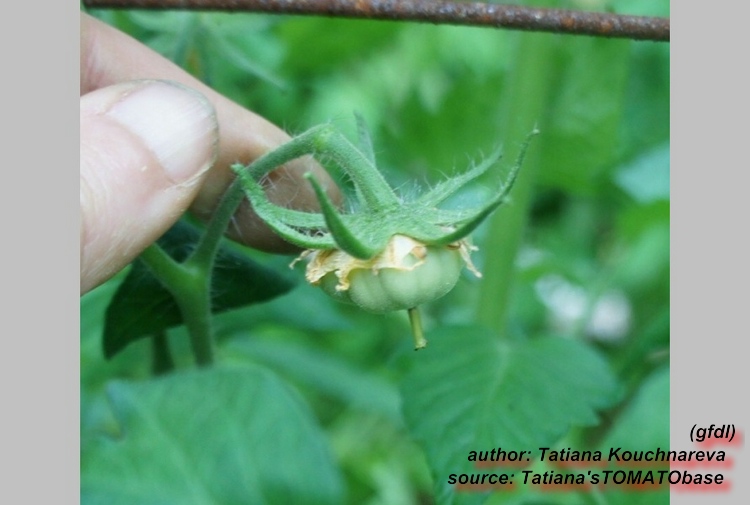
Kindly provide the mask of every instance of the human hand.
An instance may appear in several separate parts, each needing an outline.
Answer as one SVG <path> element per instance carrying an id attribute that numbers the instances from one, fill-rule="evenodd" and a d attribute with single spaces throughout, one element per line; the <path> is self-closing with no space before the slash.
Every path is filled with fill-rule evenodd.
<path id="1" fill-rule="evenodd" d="M 209 88 L 172 63 L 123 33 L 83 13 L 81 17 L 81 81 L 80 118 L 81 294 L 103 282 L 129 263 L 144 249 L 158 238 L 189 208 L 201 219 L 208 218 L 233 176 L 229 167 L 235 162 L 246 164 L 290 139 L 286 133 L 263 118 L 243 108 Z M 276 202 L 303 210 L 313 210 L 318 207 L 314 193 L 302 176 L 310 170 L 337 199 L 338 191 L 326 172 L 309 156 L 288 163 L 270 174 L 269 197 Z M 293 248 L 272 233 L 244 202 L 234 218 L 230 236 L 247 245 L 271 252 L 291 252 Z"/>

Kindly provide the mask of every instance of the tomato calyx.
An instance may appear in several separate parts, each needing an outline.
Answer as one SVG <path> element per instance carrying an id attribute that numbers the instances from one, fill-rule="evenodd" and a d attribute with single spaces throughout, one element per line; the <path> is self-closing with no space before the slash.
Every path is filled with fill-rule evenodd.
<path id="1" fill-rule="evenodd" d="M 357 199 L 356 212 L 341 213 L 312 174 L 305 174 L 316 194 L 320 208 L 320 213 L 303 212 L 278 206 L 268 200 L 260 181 L 245 172 L 235 170 L 256 214 L 281 237 L 305 250 L 300 257 L 308 260 L 306 279 L 340 301 L 353 303 L 366 310 L 380 313 L 395 310 L 409 310 L 417 349 L 425 346 L 416 307 L 444 295 L 454 287 L 464 266 L 480 277 L 468 255 L 474 249 L 465 238 L 493 212 L 506 201 L 516 179 L 534 131 L 526 139 L 514 166 L 492 197 L 478 207 L 463 209 L 440 209 L 440 205 L 469 183 L 488 171 L 502 157 L 499 150 L 466 172 L 444 180 L 416 198 L 408 200 L 397 195 L 377 169 L 368 131 L 358 116 L 359 149 L 329 126 L 317 127 L 297 137 L 294 152 L 297 157 L 308 154 L 337 164 L 353 182 Z"/>

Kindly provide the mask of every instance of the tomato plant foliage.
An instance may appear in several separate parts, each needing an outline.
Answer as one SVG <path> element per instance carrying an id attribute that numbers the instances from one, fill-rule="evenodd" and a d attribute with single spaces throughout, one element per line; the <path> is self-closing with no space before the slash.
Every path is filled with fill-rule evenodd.
<path id="1" fill-rule="evenodd" d="M 444 502 L 455 501 L 455 491 L 443 477 L 453 473 L 470 473 L 479 470 L 467 457 L 471 451 L 502 448 L 506 450 L 534 452 L 540 447 L 548 447 L 557 441 L 574 425 L 594 425 L 599 421 L 595 411 L 612 403 L 617 389 L 615 382 L 602 358 L 578 342 L 552 337 L 545 337 L 523 342 L 498 343 L 493 334 L 480 327 L 464 327 L 456 326 L 437 331 L 428 355 L 422 359 L 413 361 L 400 386 L 404 400 L 404 414 L 414 433 L 424 445 L 435 473 L 436 495 Z"/>
<path id="2" fill-rule="evenodd" d="M 472 260 L 485 277 L 479 279 L 464 270 L 452 292 L 423 307 L 422 318 L 430 346 L 414 353 L 406 314 L 371 314 L 332 299 L 304 282 L 302 269 L 288 270 L 290 259 L 227 245 L 220 254 L 212 287 L 216 364 L 195 370 L 178 309 L 144 266 L 137 264 L 81 299 L 81 503 L 134 504 L 264 504 L 583 503 L 589 499 L 581 491 L 539 494 L 527 485 L 500 492 L 465 492 L 448 483 L 449 474 L 477 471 L 468 452 L 495 449 L 537 451 L 541 447 L 652 449 L 669 445 L 669 45 L 417 24 L 217 13 L 99 11 L 92 13 L 147 44 L 232 99 L 296 133 L 328 121 L 350 138 L 357 138 L 351 113 L 359 112 L 369 124 L 378 165 L 391 185 L 408 199 L 417 187 L 432 186 L 502 146 L 510 165 L 523 138 L 536 125 L 539 130 L 507 204 L 474 231 Z M 502 178 L 489 172 L 446 202 L 447 208 L 464 208 L 489 199 Z M 585 3 L 631 14 L 668 15 L 668 3 L 606 1 Z M 160 377 L 152 377 L 152 334 L 161 333 L 174 358 L 175 369 Z M 160 241 L 173 257 L 185 257 L 198 229 L 181 224 Z M 668 503 L 668 493 L 605 493 L 608 503 Z M 353 190 L 344 172 L 327 165 L 345 191 Z"/>
<path id="3" fill-rule="evenodd" d="M 177 373 L 161 380 L 135 384 L 112 383 L 107 392 L 120 431 L 118 435 L 95 442 L 83 455 L 82 502 L 103 504 L 162 503 L 200 504 L 209 503 L 267 503 L 334 504 L 342 502 L 341 478 L 333 463 L 332 455 L 324 437 L 308 409 L 288 387 L 264 369 L 248 368 Z"/>

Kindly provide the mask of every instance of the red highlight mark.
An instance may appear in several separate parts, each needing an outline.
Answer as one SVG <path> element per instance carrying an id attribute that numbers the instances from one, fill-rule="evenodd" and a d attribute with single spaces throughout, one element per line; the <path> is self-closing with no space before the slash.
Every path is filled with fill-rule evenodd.
<path id="1" fill-rule="evenodd" d="M 709 493 L 726 493 L 731 491 L 732 485 L 732 481 L 725 481 L 718 485 L 712 484 L 674 484 L 670 485 L 670 490 L 678 492 L 687 492 L 692 493 L 696 492 Z"/>
<path id="2" fill-rule="evenodd" d="M 491 491 L 500 491 L 509 492 L 517 489 L 517 485 L 515 482 L 503 485 L 497 484 L 469 484 L 471 483 L 463 484 L 458 483 L 454 485 L 455 492 L 475 493 L 479 493 Z"/>
<path id="3" fill-rule="evenodd" d="M 731 470 L 734 466 L 734 460 L 731 456 L 727 456 L 724 461 L 713 460 L 709 461 L 705 460 L 701 461 L 693 460 L 695 461 L 671 462 L 670 465 L 670 469 L 685 469 L 708 468 L 726 470 Z"/>
<path id="4" fill-rule="evenodd" d="M 736 448 L 740 448 L 744 447 L 744 432 L 737 430 L 733 438 L 715 438 L 717 437 L 706 438 L 702 441 L 696 441 L 695 444 L 702 449 L 709 449 L 715 446 L 723 446 Z"/>
<path id="5" fill-rule="evenodd" d="M 734 468 L 736 459 L 726 453 L 728 448 L 737 449 L 744 447 L 744 433 L 735 430 L 734 425 L 714 425 L 698 428 L 696 424 L 691 436 L 704 438 L 699 442 L 695 440 L 693 450 L 676 449 L 630 450 L 620 447 L 612 448 L 608 451 L 579 451 L 568 448 L 555 450 L 542 447 L 540 461 L 546 463 L 548 471 L 542 470 L 533 472 L 525 468 L 532 466 L 529 456 L 534 451 L 507 451 L 499 448 L 488 451 L 472 451 L 470 458 L 476 469 L 498 468 L 501 473 L 453 474 L 449 480 L 456 492 L 475 492 L 514 491 L 522 485 L 543 492 L 559 493 L 570 492 L 588 492 L 593 489 L 632 492 L 653 492 L 667 489 L 682 493 L 730 493 L 733 487 L 731 480 L 725 480 L 726 473 Z"/>

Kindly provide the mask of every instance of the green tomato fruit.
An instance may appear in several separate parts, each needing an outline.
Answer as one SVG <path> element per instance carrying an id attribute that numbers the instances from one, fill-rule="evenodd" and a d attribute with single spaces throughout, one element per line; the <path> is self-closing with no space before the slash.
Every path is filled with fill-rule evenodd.
<path id="1" fill-rule="evenodd" d="M 308 250 L 301 257 L 309 259 L 306 271 L 306 278 L 311 284 L 320 286 L 325 292 L 340 301 L 354 304 L 368 311 L 378 313 L 414 308 L 443 296 L 455 286 L 464 265 L 477 276 L 481 276 L 470 261 L 469 252 L 474 249 L 465 239 L 445 246 L 428 245 L 404 235 L 394 235 L 380 253 L 366 260 L 356 258 L 339 249 L 319 250 Z"/>
<path id="2" fill-rule="evenodd" d="M 404 258 L 402 266 L 376 269 L 370 268 L 354 268 L 348 275 L 349 287 L 345 290 L 340 289 L 339 278 L 335 272 L 329 272 L 321 280 L 320 285 L 325 292 L 338 300 L 354 304 L 367 311 L 377 313 L 409 309 L 440 298 L 451 290 L 457 282 L 464 264 L 461 254 L 456 247 L 423 247 L 424 258 L 418 258 L 411 254 Z"/>

